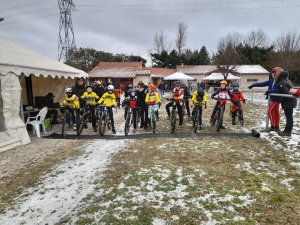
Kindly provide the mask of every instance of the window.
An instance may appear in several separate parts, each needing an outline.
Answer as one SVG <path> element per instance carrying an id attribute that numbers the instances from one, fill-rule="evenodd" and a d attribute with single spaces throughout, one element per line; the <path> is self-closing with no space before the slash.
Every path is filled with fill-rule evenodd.
<path id="1" fill-rule="evenodd" d="M 247 79 L 247 82 L 257 82 L 259 80 L 257 79 Z"/>

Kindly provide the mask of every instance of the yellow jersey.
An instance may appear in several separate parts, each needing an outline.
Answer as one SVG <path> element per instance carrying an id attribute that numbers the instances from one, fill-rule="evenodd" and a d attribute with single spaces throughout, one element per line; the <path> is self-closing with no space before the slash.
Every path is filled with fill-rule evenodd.
<path id="1" fill-rule="evenodd" d="M 98 102 L 98 104 L 103 104 L 109 107 L 114 106 L 112 105 L 116 105 L 116 98 L 114 93 L 105 92 L 102 96 Z"/>
<path id="2" fill-rule="evenodd" d="M 88 93 L 87 91 L 85 92 L 84 92 L 82 96 L 80 97 L 86 101 L 87 101 L 91 104 L 89 105 L 96 105 L 96 99 L 99 99 L 99 96 L 94 92 Z"/>

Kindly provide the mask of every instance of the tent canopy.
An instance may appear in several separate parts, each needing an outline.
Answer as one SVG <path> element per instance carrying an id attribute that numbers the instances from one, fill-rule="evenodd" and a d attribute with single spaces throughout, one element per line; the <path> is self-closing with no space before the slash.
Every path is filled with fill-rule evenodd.
<path id="1" fill-rule="evenodd" d="M 79 77 L 88 77 L 87 73 L 81 70 L 76 69 L 60 62 L 47 57 L 40 54 L 3 38 L 4 37 L 0 37 L 0 74 L 4 75 L 12 72 L 18 76 L 23 73 L 27 77 L 32 74 L 36 76 L 40 76 L 41 75 L 45 77 L 49 76 L 61 78 L 62 77 L 66 78 L 70 77 L 74 79 L 74 78 Z"/>
<path id="2" fill-rule="evenodd" d="M 212 74 L 208 76 L 203 78 L 203 80 L 222 80 L 224 79 L 224 75 L 221 73 L 212 73 Z M 234 75 L 230 73 L 229 72 L 227 79 L 225 80 L 233 80 L 240 79 L 240 77 Z"/>
<path id="3" fill-rule="evenodd" d="M 164 80 L 194 80 L 194 78 L 187 75 L 181 72 L 176 72 L 166 77 L 164 77 Z"/>

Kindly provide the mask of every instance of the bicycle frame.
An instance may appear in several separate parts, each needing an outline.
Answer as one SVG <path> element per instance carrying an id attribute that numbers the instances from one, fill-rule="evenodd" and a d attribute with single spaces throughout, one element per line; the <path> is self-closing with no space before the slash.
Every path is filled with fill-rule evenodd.
<path id="1" fill-rule="evenodd" d="M 150 120 L 151 118 L 152 128 L 153 134 L 155 134 L 156 130 L 156 120 L 157 122 L 156 113 L 156 109 L 155 105 L 152 105 L 151 108 L 151 115 Z"/>
<path id="2" fill-rule="evenodd" d="M 174 133 L 175 128 L 176 124 L 176 113 L 177 115 L 176 108 L 177 108 L 176 105 L 176 101 L 173 100 L 172 109 L 170 117 L 171 125 L 171 133 Z"/>
<path id="3" fill-rule="evenodd" d="M 87 125 L 87 122 L 92 120 L 92 117 L 90 105 L 86 105 L 85 108 L 85 110 L 82 116 L 81 117 L 79 124 L 78 123 L 77 133 L 78 137 L 80 135 L 85 125 Z"/>
<path id="4" fill-rule="evenodd" d="M 196 133 L 198 128 L 199 125 L 199 129 L 202 129 L 202 115 L 200 115 L 200 106 L 201 108 L 200 104 L 195 104 L 196 110 L 195 109 L 195 114 L 193 119 L 193 123 L 194 133 Z"/>
<path id="5" fill-rule="evenodd" d="M 128 107 L 126 119 L 125 123 L 124 132 L 126 136 L 128 136 L 131 124 L 132 124 L 132 118 L 133 114 L 132 107 Z"/>
<path id="6" fill-rule="evenodd" d="M 98 118 L 99 118 L 98 122 L 99 134 L 102 136 L 104 136 L 105 131 L 106 127 L 107 124 L 107 128 L 110 129 L 111 127 L 111 122 L 110 120 L 108 111 L 107 106 L 103 105 L 99 105 L 99 108 L 97 110 Z M 101 115 L 99 112 L 100 112 L 100 107 L 104 107 Z"/>
<path id="7" fill-rule="evenodd" d="M 216 121 L 218 121 L 216 126 L 216 130 L 218 133 L 221 127 L 223 122 L 223 118 L 225 106 L 227 102 L 228 99 L 214 99 L 220 101 L 218 107 L 217 111 L 216 111 L 214 116 L 213 118 L 213 122 L 212 126 L 214 126 Z"/>
<path id="8" fill-rule="evenodd" d="M 64 135 L 65 125 L 68 124 L 68 127 L 71 128 L 73 124 L 72 118 L 70 116 L 71 112 L 69 111 L 70 109 L 69 107 L 65 106 L 63 113 L 64 119 L 63 117 L 62 126 L 62 135 Z"/>

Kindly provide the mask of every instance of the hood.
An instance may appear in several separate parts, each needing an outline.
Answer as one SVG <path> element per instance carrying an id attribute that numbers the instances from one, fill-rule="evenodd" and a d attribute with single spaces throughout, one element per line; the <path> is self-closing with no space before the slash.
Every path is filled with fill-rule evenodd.
<path id="1" fill-rule="evenodd" d="M 275 83 L 277 83 L 282 80 L 287 79 L 289 74 L 288 72 L 283 70 L 284 69 L 279 69 L 275 74 L 274 79 Z"/>

